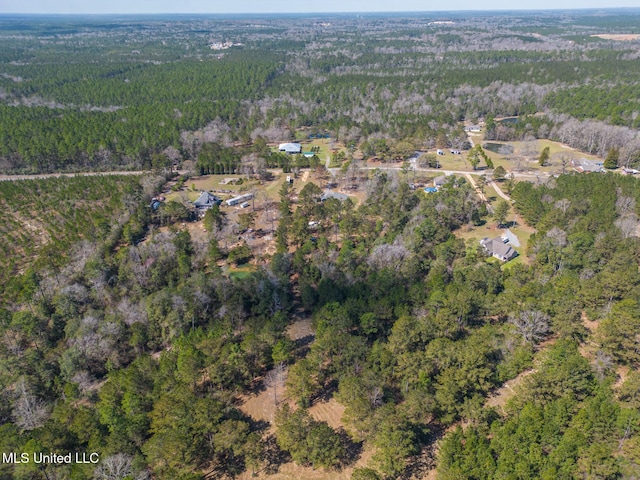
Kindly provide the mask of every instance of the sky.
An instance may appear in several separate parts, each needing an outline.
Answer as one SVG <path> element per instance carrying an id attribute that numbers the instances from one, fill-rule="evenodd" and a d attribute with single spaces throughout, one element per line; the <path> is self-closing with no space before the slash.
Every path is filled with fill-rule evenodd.
<path id="1" fill-rule="evenodd" d="M 258 13 L 363 12 L 441 11 L 461 10 L 566 9 L 640 7 L 639 0 L 452 0 L 444 1 L 438 0 L 0 0 L 0 13 L 79 14 L 89 14 L 112 13 L 118 14 L 137 13 Z"/>

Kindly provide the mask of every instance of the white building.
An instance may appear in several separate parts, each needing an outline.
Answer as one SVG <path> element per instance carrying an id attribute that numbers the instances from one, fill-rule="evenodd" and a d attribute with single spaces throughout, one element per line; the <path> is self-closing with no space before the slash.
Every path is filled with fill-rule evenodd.
<path id="1" fill-rule="evenodd" d="M 228 206 L 234 206 L 240 204 L 249 200 L 253 199 L 254 195 L 252 193 L 248 193 L 248 194 L 241 195 L 230 199 L 225 202 Z"/>
<path id="2" fill-rule="evenodd" d="M 297 143 L 283 143 L 279 145 L 279 151 L 288 153 L 289 154 L 297 154 L 302 152 L 302 148 L 301 144 Z"/>

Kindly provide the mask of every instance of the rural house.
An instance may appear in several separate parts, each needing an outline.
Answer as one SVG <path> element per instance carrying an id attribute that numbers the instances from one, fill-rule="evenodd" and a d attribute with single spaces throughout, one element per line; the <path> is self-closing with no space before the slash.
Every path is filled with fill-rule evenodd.
<path id="1" fill-rule="evenodd" d="M 252 199 L 255 197 L 252 193 L 247 193 L 249 194 L 245 194 L 238 196 L 234 197 L 226 201 L 227 206 L 234 206 L 242 203 Z"/>
<path id="2" fill-rule="evenodd" d="M 571 163 L 574 169 L 582 173 L 598 173 L 604 171 L 603 166 L 603 162 L 592 161 L 585 158 L 582 158 L 578 160 L 572 160 Z"/>
<path id="3" fill-rule="evenodd" d="M 283 143 L 279 145 L 279 151 L 284 152 L 290 154 L 298 154 L 302 152 L 302 147 L 300 143 Z"/>
<path id="4" fill-rule="evenodd" d="M 480 245 L 482 245 L 488 254 L 504 262 L 508 261 L 514 258 L 518 255 L 518 252 L 509 245 L 500 237 L 497 237 L 493 239 L 484 238 L 480 241 Z"/>
<path id="5" fill-rule="evenodd" d="M 322 203 L 330 198 L 333 198 L 338 200 L 342 202 L 348 199 L 348 195 L 344 194 L 330 190 L 325 190 L 320 200 Z"/>
<path id="6" fill-rule="evenodd" d="M 448 180 L 447 181 L 447 176 L 444 175 L 436 177 L 433 181 L 433 186 L 436 188 L 438 188 L 446 184 Z"/>
<path id="7" fill-rule="evenodd" d="M 214 205 L 220 205 L 222 202 L 222 200 L 212 194 L 208 192 L 203 191 L 197 200 L 193 202 L 194 207 L 199 211 L 204 212 L 209 209 Z"/>

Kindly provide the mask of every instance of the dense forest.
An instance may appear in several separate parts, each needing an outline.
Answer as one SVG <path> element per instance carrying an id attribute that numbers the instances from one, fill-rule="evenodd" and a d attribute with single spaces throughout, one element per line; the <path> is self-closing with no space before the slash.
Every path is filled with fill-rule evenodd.
<path id="1" fill-rule="evenodd" d="M 293 202 L 287 184 L 280 191 L 277 251 L 262 267 L 242 278 L 230 278 L 217 263 L 233 253 L 221 245 L 215 226 L 205 239 L 195 240 L 177 224 L 168 230 L 154 228 L 154 217 L 133 208 L 124 223 L 109 239 L 85 238 L 87 253 L 71 270 L 39 263 L 38 278 L 25 272 L 20 296 L 2 296 L 2 451 L 99 451 L 100 465 L 1 465 L 3 478 L 147 478 L 216 478 L 248 471 L 270 471 L 287 459 L 329 471 L 349 466 L 361 448 L 376 449 L 367 467 L 354 469 L 352 478 L 408 478 L 417 464 L 437 466 L 439 478 L 633 478 L 640 473 L 640 402 L 638 341 L 640 286 L 638 224 L 640 193 L 637 179 L 615 175 L 566 175 L 540 187 L 520 181 L 512 192 L 519 214 L 538 231 L 529 242 L 527 262 L 504 267 L 487 259 L 475 240 L 465 242 L 453 234 L 463 227 L 492 221 L 465 179 L 452 179 L 436 196 L 416 193 L 396 175 L 379 172 L 370 179 L 368 200 L 360 206 L 332 199 L 318 204 L 319 187 L 310 182 Z M 275 384 L 286 388 L 290 404 L 283 403 L 275 419 L 275 437 L 237 408 L 237 398 L 245 391 Z M 327 394 L 345 406 L 343 434 L 309 415 L 306 409 Z M 285 328 L 299 315 L 312 315 L 316 339 L 305 349 L 288 338 Z M 520 376 L 524 379 L 503 408 L 491 407 L 487 402 L 499 386 Z M 110 176 L 78 181 L 110 185 Z M 309 236 L 309 218 L 321 226 Z M 436 455 L 434 442 L 447 429 Z M 107 477 L 120 467 L 126 475 Z M 148 201 L 140 187 L 141 205 Z"/>
<path id="2" fill-rule="evenodd" d="M 18 455 L 96 453 L 98 462 L 15 462 L 2 457 L 0 479 L 157 479 L 270 478 L 287 465 L 335 478 L 378 480 L 435 477 L 439 479 L 634 479 L 640 474 L 640 179 L 618 172 L 540 176 L 535 183 L 494 175 L 512 200 L 491 205 L 487 177 L 450 175 L 432 194 L 416 187 L 408 166 L 387 169 L 383 162 L 404 158 L 425 147 L 470 147 L 463 125 L 483 119 L 485 140 L 553 139 L 603 157 L 613 151 L 622 165 L 638 166 L 640 148 L 637 114 L 637 44 L 593 36 L 608 33 L 639 34 L 638 11 L 627 12 L 501 15 L 403 16 L 244 18 L 58 18 L 0 17 L 0 168 L 5 172 L 141 169 L 154 171 L 132 175 L 71 176 L 0 182 L 0 378 L 0 453 Z M 197 174 L 230 175 L 257 193 L 243 208 L 216 204 L 199 218 L 187 194 L 199 195 L 194 179 L 166 168 L 188 160 Z M 310 134 L 343 142 L 350 159 L 334 169 L 317 158 L 273 152 L 267 143 L 301 139 Z M 519 257 L 505 264 L 488 254 L 478 241 L 508 225 L 530 230 Z M 355 150 L 382 162 L 360 171 L 358 196 L 325 196 L 331 174 L 349 176 Z M 258 230 L 256 215 L 268 210 L 270 249 L 258 252 L 245 241 Z M 273 415 L 268 421 L 246 413 L 249 399 L 266 398 Z M 339 404 L 339 426 L 318 418 L 314 406 Z M 488 164 L 492 158 L 477 144 L 465 158 Z M 294 339 L 291 328 L 303 323 L 310 331 Z"/>
<path id="3" fill-rule="evenodd" d="M 628 167 L 640 162 L 638 91 L 637 12 L 632 10 L 627 15 L 617 12 L 602 16 L 587 12 L 568 12 L 563 15 L 467 15 L 398 17 L 394 16 L 330 17 L 322 21 L 297 15 L 290 18 L 225 19 L 201 17 L 157 18 L 104 21 L 61 17 L 38 19 L 15 17 L 0 17 L 0 170 L 6 172 L 36 172 L 151 168 L 186 159 L 196 160 L 203 142 L 248 143 L 260 136 L 276 142 L 295 138 L 301 127 L 330 132 L 336 140 L 356 143 L 386 140 L 392 149 L 403 141 L 414 148 L 443 147 L 462 148 L 466 139 L 458 123 L 486 117 L 523 116 L 521 124 L 502 125 L 491 134 L 502 140 L 548 138 L 561 141 L 586 152 L 605 156 L 612 143 L 621 148 L 623 161 Z M 610 33 L 631 35 L 631 40 L 614 40 L 596 36 Z M 224 41 L 229 45 L 222 49 L 210 49 Z"/>

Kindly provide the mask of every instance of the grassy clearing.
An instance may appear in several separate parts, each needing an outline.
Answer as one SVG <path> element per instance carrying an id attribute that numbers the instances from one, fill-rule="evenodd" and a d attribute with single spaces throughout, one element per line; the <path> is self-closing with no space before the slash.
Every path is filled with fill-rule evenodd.
<path id="1" fill-rule="evenodd" d="M 498 202 L 504 199 L 498 195 L 498 194 L 492 184 L 489 184 L 484 187 L 484 193 L 491 206 L 491 207 L 495 208 Z"/>
<path id="2" fill-rule="evenodd" d="M 280 199 L 278 193 L 282 186 L 286 180 L 287 174 L 279 173 L 274 175 L 274 179 L 262 186 L 263 191 L 265 192 L 269 199 L 279 201 Z"/>
<path id="3" fill-rule="evenodd" d="M 252 265 L 245 265 L 241 267 L 229 267 L 227 271 L 229 278 L 236 280 L 242 280 L 246 278 L 253 272 L 257 269 Z"/>
<path id="4" fill-rule="evenodd" d="M 565 167 L 567 171 L 571 170 L 570 161 L 585 158 L 592 160 L 603 160 L 596 156 L 586 154 L 559 143 L 548 140 L 537 140 L 526 142 L 513 142 L 487 141 L 490 143 L 512 147 L 513 152 L 508 154 L 497 153 L 485 148 L 486 154 L 490 157 L 495 167 L 501 166 L 508 171 L 527 171 L 531 173 L 558 174 L 562 173 L 562 161 L 565 160 Z M 466 159 L 468 152 L 463 151 L 460 155 L 451 154 L 448 149 L 443 149 L 444 155 L 436 155 L 443 170 L 457 170 L 477 173 L 483 170 L 474 171 L 471 165 Z M 538 160 L 541 152 L 545 147 L 549 147 L 550 158 L 548 164 L 543 167 L 540 166 Z M 479 134 L 472 138 L 476 144 L 482 145 L 486 143 Z M 483 161 L 478 168 L 486 167 Z M 429 153 L 436 154 L 435 150 Z"/>
<path id="5" fill-rule="evenodd" d="M 319 151 L 316 154 L 323 164 L 330 159 L 333 151 L 342 151 L 346 154 L 348 153 L 345 145 L 330 138 L 328 139 L 323 138 L 321 139 L 305 140 L 297 142 L 301 144 L 303 152 L 310 152 L 314 147 L 318 147 Z M 278 145 L 272 145 L 272 152 L 278 152 Z"/>
<path id="6" fill-rule="evenodd" d="M 473 170 L 470 164 L 466 160 L 466 156 L 468 152 L 463 152 L 458 155 L 451 154 L 448 150 L 443 150 L 445 155 L 437 155 L 435 151 L 430 153 L 436 154 L 441 167 L 444 170 L 454 170 L 467 171 L 472 172 Z"/>
<path id="7" fill-rule="evenodd" d="M 247 178 L 241 175 L 205 175 L 203 176 L 193 177 L 188 180 L 182 190 L 168 193 L 166 196 L 167 201 L 185 199 L 192 202 L 196 200 L 202 191 L 209 191 L 218 192 L 224 198 L 233 196 L 251 190 L 259 185 L 258 181 Z M 243 180 L 242 184 L 224 184 L 219 182 L 230 178 Z M 230 193 L 221 193 L 221 191 L 225 191 Z"/>
<path id="8" fill-rule="evenodd" d="M 522 255 L 525 253 L 528 247 L 529 239 L 532 234 L 535 233 L 535 229 L 527 225 L 517 223 L 519 224 L 510 228 L 511 231 L 517 236 L 519 241 L 521 245 L 518 249 Z M 520 221 L 522 219 L 518 217 L 516 221 Z M 513 219 L 513 216 L 509 217 Z"/>
<path id="9" fill-rule="evenodd" d="M 192 177 L 186 184 L 191 190 L 195 185 L 195 190 L 199 192 L 203 190 L 227 190 L 235 192 L 242 192 L 252 187 L 257 183 L 255 180 L 251 180 L 241 175 L 206 175 L 198 177 Z M 243 183 L 239 185 L 229 183 L 225 184 L 219 183 L 226 179 L 242 179 Z"/>
<path id="10" fill-rule="evenodd" d="M 597 156 L 586 154 L 559 143 L 548 140 L 536 140 L 528 142 L 507 142 L 491 141 L 491 143 L 507 145 L 513 148 L 513 153 L 504 155 L 485 149 L 485 151 L 492 160 L 495 166 L 501 166 L 508 171 L 528 171 L 532 173 L 558 174 L 562 173 L 563 167 L 562 162 L 565 161 L 565 171 L 571 171 L 570 160 L 577 160 L 582 158 L 586 158 L 590 160 L 601 160 Z M 549 147 L 550 158 L 548 164 L 543 167 L 539 165 L 538 160 L 541 152 L 545 147 Z"/>

